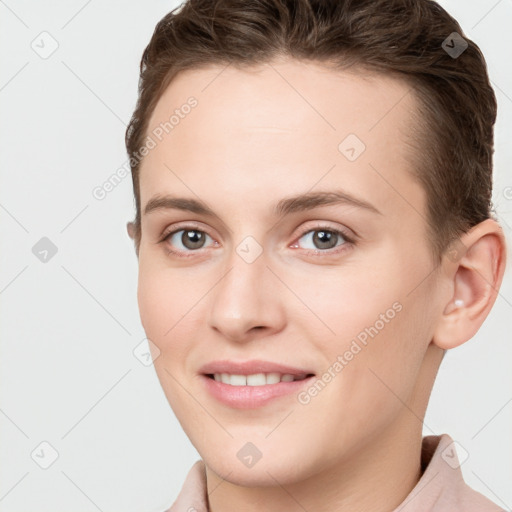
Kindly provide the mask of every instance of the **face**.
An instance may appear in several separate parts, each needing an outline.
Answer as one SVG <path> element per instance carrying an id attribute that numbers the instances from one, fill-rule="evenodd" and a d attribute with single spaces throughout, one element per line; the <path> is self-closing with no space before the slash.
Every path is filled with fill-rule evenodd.
<path id="1" fill-rule="evenodd" d="M 181 72 L 158 101 L 147 131 L 156 144 L 142 161 L 140 182 L 142 212 L 138 299 L 142 324 L 153 345 L 154 367 L 173 412 L 210 470 L 240 485 L 271 485 L 297 482 L 336 465 L 343 465 L 389 436 L 399 435 L 409 428 L 421 429 L 421 423 L 403 404 L 415 411 L 436 318 L 440 313 L 426 233 L 426 196 L 410 174 L 408 133 L 415 101 L 407 85 L 390 77 L 327 69 L 316 64 L 285 60 L 245 70 L 219 66 Z M 216 361 L 246 362 L 256 360 L 286 365 L 313 377 L 288 383 L 266 384 L 281 394 L 268 399 L 270 388 L 258 384 L 241 388 L 205 377 L 203 366 Z M 261 374 L 262 368 L 253 367 L 227 373 Z M 174 113 L 173 128 L 161 129 Z"/>

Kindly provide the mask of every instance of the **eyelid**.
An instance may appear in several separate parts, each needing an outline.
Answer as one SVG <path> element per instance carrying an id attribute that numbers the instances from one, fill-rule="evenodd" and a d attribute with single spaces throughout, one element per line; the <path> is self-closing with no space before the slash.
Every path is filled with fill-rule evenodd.
<path id="1" fill-rule="evenodd" d="M 320 230 L 330 231 L 334 232 L 339 233 L 348 241 L 346 242 L 354 243 L 359 239 L 358 235 L 354 231 L 344 227 L 338 226 L 333 226 L 329 225 L 328 221 L 310 221 L 310 223 L 305 223 L 306 228 L 303 225 L 294 232 L 293 237 L 294 241 L 298 240 L 311 231 Z M 327 251 L 321 251 L 324 252 L 329 252 Z"/>
<path id="2" fill-rule="evenodd" d="M 175 224 L 168 228 L 166 228 L 156 243 L 162 242 L 168 237 L 172 234 L 174 234 L 178 231 L 189 229 L 190 230 L 195 230 L 203 232 L 209 236 L 213 239 L 214 237 L 209 234 L 207 230 L 202 228 L 201 225 L 193 221 L 183 221 L 183 222 Z"/>

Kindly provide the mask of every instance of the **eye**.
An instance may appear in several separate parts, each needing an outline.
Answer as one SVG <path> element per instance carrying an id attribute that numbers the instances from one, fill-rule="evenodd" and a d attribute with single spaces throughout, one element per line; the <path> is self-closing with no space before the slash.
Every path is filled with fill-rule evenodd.
<path id="1" fill-rule="evenodd" d="M 179 257 L 189 257 L 199 250 L 207 247 L 206 242 L 209 239 L 214 242 L 214 246 L 219 244 L 204 231 L 199 229 L 194 226 L 183 226 L 182 229 L 175 230 L 164 233 L 160 241 L 165 244 L 169 254 L 173 254 Z M 338 253 L 348 249 L 355 244 L 355 240 L 342 230 L 326 227 L 328 226 L 318 226 L 303 233 L 297 241 L 305 239 L 307 243 L 313 244 L 313 248 L 308 250 L 316 254 L 329 254 Z M 297 248 L 304 248 L 302 244 L 295 243 L 290 247 Z M 340 246 L 342 249 L 330 250 Z"/>
<path id="2" fill-rule="evenodd" d="M 178 248 L 177 250 L 169 249 L 169 252 L 180 255 L 184 252 L 193 252 L 204 247 L 207 238 L 213 240 L 212 238 L 203 231 L 187 225 L 184 229 L 176 230 L 164 235 L 162 242 L 167 242 L 172 247 Z"/>
<path id="3" fill-rule="evenodd" d="M 355 241 L 343 231 L 323 226 L 317 228 L 306 232 L 297 240 L 305 239 L 307 243 L 313 244 L 312 250 L 316 252 L 331 252 L 328 250 L 341 246 L 351 246 Z M 291 247 L 299 247 L 296 243 Z M 344 250 L 349 247 L 343 247 L 342 250 Z M 332 252 L 340 252 L 339 250 Z"/>

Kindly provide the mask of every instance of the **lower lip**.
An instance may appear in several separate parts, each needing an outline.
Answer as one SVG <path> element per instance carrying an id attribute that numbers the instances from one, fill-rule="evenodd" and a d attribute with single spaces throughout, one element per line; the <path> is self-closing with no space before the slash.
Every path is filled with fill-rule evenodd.
<path id="1" fill-rule="evenodd" d="M 234 386 L 217 381 L 203 374 L 202 378 L 209 393 L 219 401 L 231 407 L 241 409 L 251 409 L 260 407 L 266 404 L 270 401 L 279 397 L 299 392 L 303 387 L 309 385 L 314 377 L 314 375 L 301 380 L 289 382 L 282 382 L 260 386 Z"/>

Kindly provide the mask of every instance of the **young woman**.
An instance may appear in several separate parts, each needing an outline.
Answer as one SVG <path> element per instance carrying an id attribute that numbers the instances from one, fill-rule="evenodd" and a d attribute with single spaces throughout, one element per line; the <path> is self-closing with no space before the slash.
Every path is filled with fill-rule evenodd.
<path id="1" fill-rule="evenodd" d="M 431 511 L 497 511 L 502 509 L 463 483 L 458 455 L 465 452 L 448 434 L 422 437 L 422 424 L 432 387 L 445 351 L 473 338 L 494 304 L 505 271 L 506 249 L 503 231 L 491 213 L 493 132 L 497 106 L 481 51 L 439 5 L 429 0 L 293 1 L 193 1 L 168 14 L 159 22 L 142 59 L 138 102 L 126 135 L 134 186 L 136 218 L 127 225 L 139 260 L 138 300 L 142 324 L 156 354 L 154 366 L 170 405 L 202 459 L 193 466 L 171 511 Z"/>

